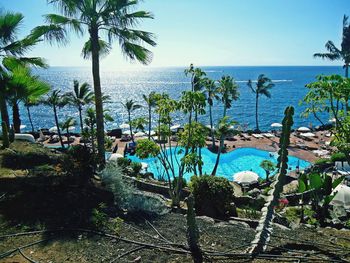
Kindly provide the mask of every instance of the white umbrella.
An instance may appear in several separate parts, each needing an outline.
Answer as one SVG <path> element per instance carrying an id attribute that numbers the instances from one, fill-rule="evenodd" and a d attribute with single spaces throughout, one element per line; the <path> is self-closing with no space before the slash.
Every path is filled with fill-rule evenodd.
<path id="1" fill-rule="evenodd" d="M 350 187 L 340 184 L 333 190 L 332 194 L 337 193 L 331 202 L 332 205 L 340 206 L 344 206 L 344 208 L 349 209 L 350 209 Z"/>
<path id="2" fill-rule="evenodd" d="M 284 126 L 280 123 L 273 123 L 272 122 L 271 127 L 276 128 L 280 128 Z"/>
<path id="3" fill-rule="evenodd" d="M 26 128 L 26 125 L 20 125 L 20 129 L 22 129 Z"/>
<path id="4" fill-rule="evenodd" d="M 309 128 L 305 127 L 299 127 L 297 130 L 297 131 L 302 132 L 307 132 L 311 131 Z"/>
<path id="5" fill-rule="evenodd" d="M 239 172 L 235 174 L 234 174 L 233 178 L 237 183 L 250 184 L 258 182 L 259 177 L 258 174 L 255 173 L 251 171 L 241 171 L 243 172 Z"/>
<path id="6" fill-rule="evenodd" d="M 136 137 L 141 137 L 147 135 L 143 132 L 138 132 L 133 135 Z"/>
<path id="7" fill-rule="evenodd" d="M 171 125 L 170 130 L 175 130 L 181 127 L 181 125 L 177 124 L 172 126 Z"/>
<path id="8" fill-rule="evenodd" d="M 115 160 L 120 159 L 118 158 L 122 158 L 125 157 L 121 154 L 117 153 L 113 153 L 113 155 L 112 153 L 108 160 L 112 161 Z"/>
<path id="9" fill-rule="evenodd" d="M 123 129 L 127 129 L 130 128 L 130 125 L 126 123 L 124 123 L 120 125 L 119 128 Z"/>
<path id="10" fill-rule="evenodd" d="M 124 133 L 122 134 L 129 135 L 131 134 L 129 130 L 125 131 L 122 132 Z"/>
<path id="11" fill-rule="evenodd" d="M 73 126 L 72 126 L 68 128 L 68 131 L 73 131 L 77 128 Z"/>
<path id="12" fill-rule="evenodd" d="M 329 120 L 330 123 L 335 123 L 336 121 L 336 119 L 334 118 L 330 119 Z"/>
<path id="13" fill-rule="evenodd" d="M 316 135 L 315 134 L 310 132 L 305 132 L 307 133 L 303 133 L 302 136 L 307 137 L 315 137 Z"/>
<path id="14" fill-rule="evenodd" d="M 157 133 L 155 131 L 151 130 L 150 133 L 151 136 L 153 136 Z M 146 133 L 148 136 L 148 131 Z"/>
<path id="15" fill-rule="evenodd" d="M 205 126 L 209 129 L 211 129 L 211 125 L 210 126 L 209 124 Z M 215 130 L 215 126 L 213 126 L 213 130 Z"/>
<path id="16" fill-rule="evenodd" d="M 56 126 L 54 126 L 50 128 L 49 131 L 50 132 L 57 132 L 57 130 L 58 130 Z"/>

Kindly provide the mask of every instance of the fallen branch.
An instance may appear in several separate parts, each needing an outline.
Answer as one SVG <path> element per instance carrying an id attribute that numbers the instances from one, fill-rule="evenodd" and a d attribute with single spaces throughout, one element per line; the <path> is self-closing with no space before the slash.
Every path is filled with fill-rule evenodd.
<path id="1" fill-rule="evenodd" d="M 112 263 L 116 261 L 116 260 L 128 255 L 135 252 L 140 250 L 146 247 L 144 246 L 139 246 L 122 254 L 118 256 L 118 257 L 111 261 L 109 262 Z"/>
<path id="2" fill-rule="evenodd" d="M 21 249 L 18 249 L 19 253 L 26 259 L 30 262 L 33 263 L 37 263 L 39 262 L 35 261 L 24 254 Z"/>

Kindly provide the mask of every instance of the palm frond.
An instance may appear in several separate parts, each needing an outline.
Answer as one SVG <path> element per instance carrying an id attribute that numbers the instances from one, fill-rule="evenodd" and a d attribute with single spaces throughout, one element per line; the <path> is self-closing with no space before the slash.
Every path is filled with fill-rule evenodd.
<path id="1" fill-rule="evenodd" d="M 146 65 L 150 63 L 152 61 L 153 57 L 153 53 L 147 49 L 139 45 L 126 41 L 122 43 L 121 46 L 123 53 L 126 57 L 127 58 L 131 60 L 136 60 Z"/>
<path id="2" fill-rule="evenodd" d="M 111 50 L 111 46 L 106 42 L 100 39 L 99 40 L 99 54 L 101 58 L 105 57 L 109 54 Z M 85 42 L 81 55 L 82 55 L 84 59 L 91 59 L 92 51 L 91 40 L 87 40 L 89 41 Z"/>
<path id="3" fill-rule="evenodd" d="M 39 26 L 33 29 L 30 34 L 29 37 L 36 39 L 40 39 L 42 38 L 47 41 L 51 44 L 56 43 L 59 45 L 64 45 L 68 42 L 67 36 L 67 32 L 64 27 L 63 27 L 59 25 L 52 24 L 48 25 L 45 25 Z"/>
<path id="4" fill-rule="evenodd" d="M 55 14 L 48 14 L 44 16 L 46 21 L 51 24 L 59 25 L 60 26 L 67 27 L 71 30 L 75 32 L 77 35 L 82 36 L 84 33 L 84 29 L 81 22 L 77 19 L 70 18 L 63 16 Z"/>
<path id="5" fill-rule="evenodd" d="M 17 35 L 19 27 L 20 27 L 23 21 L 24 17 L 21 13 L 14 13 L 8 12 L 4 13 L 0 12 L 0 43 L 1 45 L 5 45 L 16 40 Z"/>
<path id="6" fill-rule="evenodd" d="M 337 60 L 341 58 L 338 54 L 326 53 L 316 53 L 312 56 L 315 58 L 319 58 L 326 59 L 333 61 Z"/>

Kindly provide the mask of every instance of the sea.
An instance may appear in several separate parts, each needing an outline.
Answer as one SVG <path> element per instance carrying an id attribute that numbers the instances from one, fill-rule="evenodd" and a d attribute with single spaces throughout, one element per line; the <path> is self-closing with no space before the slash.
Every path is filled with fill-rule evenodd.
<path id="1" fill-rule="evenodd" d="M 259 119 L 260 129 L 266 131 L 271 130 L 271 124 L 276 122 L 280 123 L 284 115 L 284 109 L 290 105 L 295 106 L 294 129 L 301 126 L 314 127 L 320 124 L 311 116 L 305 119 L 301 115 L 306 106 L 298 105 L 308 91 L 305 85 L 316 80 L 316 75 L 344 74 L 342 67 L 330 66 L 212 66 L 208 67 L 201 67 L 208 77 L 218 81 L 224 75 L 232 76 L 239 86 L 240 97 L 237 101 L 233 101 L 232 106 L 228 111 L 228 115 L 239 124 L 242 130 L 255 129 L 255 96 L 247 85 L 248 79 L 255 81 L 260 74 L 264 74 L 272 80 L 275 85 L 271 91 L 271 99 L 261 96 L 259 100 Z M 146 68 L 139 70 L 107 70 L 101 71 L 101 81 L 103 93 L 111 97 L 111 102 L 104 106 L 109 110 L 109 114 L 114 118 L 114 122 L 107 123 L 106 129 L 116 128 L 121 124 L 127 122 L 127 113 L 121 103 L 131 98 L 141 105 L 145 105 L 141 95 L 148 94 L 152 91 L 168 93 L 172 98 L 177 99 L 181 96 L 181 91 L 191 90 L 190 78 L 184 74 L 185 67 Z M 92 85 L 91 68 L 54 67 L 45 70 L 36 69 L 34 73 L 51 85 L 52 89 L 59 89 L 64 93 L 73 90 L 73 80 L 77 80 L 81 83 L 86 82 Z M 41 105 L 31 108 L 35 129 L 53 127 L 54 123 L 53 110 L 45 106 Z M 67 106 L 59 110 L 59 120 L 63 122 L 69 115 L 78 119 L 77 109 Z M 222 116 L 223 106 L 219 101 L 214 101 L 213 116 L 216 124 Z M 21 123 L 27 126 L 23 131 L 31 129 L 25 109 L 22 104 L 21 109 Z M 183 113 L 176 113 L 173 117 L 173 124 L 183 124 L 185 120 Z M 144 107 L 132 113 L 133 118 L 147 116 L 147 111 Z M 207 114 L 200 116 L 200 121 L 205 124 L 209 123 L 208 110 Z M 330 117 L 324 113 L 321 117 L 327 123 Z"/>

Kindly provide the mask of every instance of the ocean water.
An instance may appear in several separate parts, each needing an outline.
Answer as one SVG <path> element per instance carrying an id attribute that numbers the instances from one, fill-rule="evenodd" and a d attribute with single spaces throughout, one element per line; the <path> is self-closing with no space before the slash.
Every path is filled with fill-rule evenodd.
<path id="1" fill-rule="evenodd" d="M 260 129 L 269 131 L 271 123 L 282 121 L 285 107 L 292 104 L 296 109 L 293 127 L 319 125 L 316 120 L 311 117 L 303 120 L 300 115 L 304 107 L 297 105 L 307 91 L 305 84 L 314 81 L 316 76 L 322 74 L 343 74 L 342 67 L 313 67 L 309 66 L 289 67 L 220 67 L 216 67 L 202 67 L 209 77 L 215 79 L 220 79 L 222 75 L 229 75 L 235 78 L 239 86 L 240 97 L 238 101 L 234 101 L 232 106 L 227 113 L 245 129 L 255 129 L 255 96 L 246 84 L 249 79 L 256 80 L 259 74 L 264 74 L 273 80 L 276 85 L 272 90 L 272 99 L 261 97 L 259 101 L 259 117 Z M 152 91 L 161 92 L 167 92 L 172 98 L 179 98 L 183 90 L 190 90 L 190 79 L 184 75 L 184 68 L 174 67 L 170 68 L 146 68 L 142 70 L 102 71 L 101 78 L 103 93 L 111 96 L 112 102 L 106 105 L 115 121 L 107 125 L 107 128 L 113 128 L 127 121 L 127 113 L 120 103 L 128 99 L 132 99 L 143 105 L 142 94 L 148 94 Z M 73 80 L 77 79 L 80 83 L 87 82 L 92 84 L 91 68 L 53 67 L 47 70 L 35 70 L 37 74 L 44 80 L 51 84 L 53 89 L 59 89 L 65 92 L 72 90 Z M 35 129 L 54 126 L 54 120 L 52 110 L 44 105 L 31 108 Z M 65 107 L 59 110 L 59 117 L 61 122 L 68 116 L 79 117 L 75 108 Z M 215 102 L 213 113 L 216 122 L 221 116 L 223 108 L 219 102 Z M 28 130 L 30 126 L 25 109 L 21 106 L 21 114 L 22 124 L 26 125 Z M 180 124 L 184 121 L 183 114 L 174 114 L 174 124 Z M 133 117 L 146 116 L 147 112 L 144 108 L 133 112 Z M 204 124 L 208 124 L 209 119 L 207 114 L 199 118 Z M 322 115 L 323 120 L 327 122 L 330 116 Z"/>

